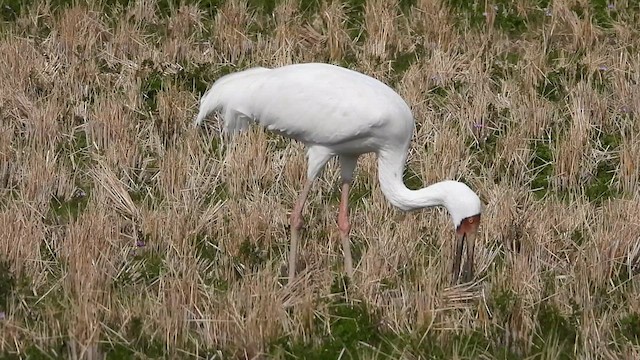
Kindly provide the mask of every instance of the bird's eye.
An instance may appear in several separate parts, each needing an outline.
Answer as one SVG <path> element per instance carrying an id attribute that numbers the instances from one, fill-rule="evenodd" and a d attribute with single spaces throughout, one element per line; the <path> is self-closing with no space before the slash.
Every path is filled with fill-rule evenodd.
<path id="1" fill-rule="evenodd" d="M 471 217 L 469 220 L 468 218 L 468 223 L 472 224 L 474 221 L 473 217 L 472 219 Z"/>

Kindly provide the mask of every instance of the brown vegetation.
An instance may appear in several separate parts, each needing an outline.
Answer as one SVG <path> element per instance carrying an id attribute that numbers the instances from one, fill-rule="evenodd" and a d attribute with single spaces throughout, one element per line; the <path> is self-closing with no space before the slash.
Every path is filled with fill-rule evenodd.
<path id="1" fill-rule="evenodd" d="M 478 334 L 487 341 L 472 351 L 454 345 L 444 357 L 499 357 L 499 351 L 543 357 L 640 358 L 640 169 L 640 101 L 639 12 L 632 1 L 621 0 L 604 9 L 585 0 L 554 0 L 544 9 L 536 1 L 498 2 L 458 8 L 455 1 L 419 0 L 408 7 L 402 1 L 324 2 L 307 10 L 298 1 L 278 0 L 272 12 L 243 0 L 226 0 L 214 12 L 202 5 L 154 0 L 137 0 L 125 6 L 95 0 L 58 8 L 48 1 L 37 1 L 3 24 L 0 37 L 0 263 L 0 313 L 0 353 L 53 352 L 75 358 L 96 358 L 120 346 L 137 351 L 176 357 L 214 355 L 248 358 L 272 352 L 278 339 L 321 346 L 335 319 L 331 306 L 342 263 L 337 225 L 337 172 L 333 163 L 310 194 L 300 255 L 300 277 L 292 287 L 283 279 L 288 245 L 288 212 L 301 188 L 306 168 L 303 146 L 255 128 L 223 147 L 215 119 L 198 131 L 190 128 L 203 87 L 227 72 L 254 66 L 273 67 L 296 62 L 333 62 L 364 72 L 393 86 L 412 107 L 417 125 L 408 162 L 407 183 L 414 187 L 445 179 L 463 179 L 486 202 L 476 250 L 476 283 L 448 288 L 454 235 L 446 212 L 440 208 L 404 214 L 388 205 L 378 187 L 373 155 L 360 160 L 352 200 L 352 239 L 358 269 L 344 301 L 368 306 L 378 333 L 411 340 L 376 354 L 383 342 L 345 351 L 370 351 L 367 357 L 422 358 L 432 355 L 418 344 L 428 339 L 444 349 L 464 335 Z"/>

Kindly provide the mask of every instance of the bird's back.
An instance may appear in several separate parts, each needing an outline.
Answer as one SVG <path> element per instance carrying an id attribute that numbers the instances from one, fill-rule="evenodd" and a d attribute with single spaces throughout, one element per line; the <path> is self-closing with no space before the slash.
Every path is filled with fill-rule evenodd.
<path id="1" fill-rule="evenodd" d="M 230 92 L 225 95 L 229 100 L 223 105 L 223 115 L 245 117 L 259 123 L 267 129 L 301 141 L 310 145 L 321 145 L 333 147 L 344 152 L 360 153 L 377 150 L 385 145 L 406 146 L 412 134 L 414 124 L 411 112 L 405 101 L 392 89 L 378 80 L 354 71 L 328 64 L 309 63 L 286 66 L 270 70 L 258 71 L 250 69 L 250 77 L 241 72 L 223 77 L 224 83 L 216 89 L 216 83 L 211 91 Z"/>

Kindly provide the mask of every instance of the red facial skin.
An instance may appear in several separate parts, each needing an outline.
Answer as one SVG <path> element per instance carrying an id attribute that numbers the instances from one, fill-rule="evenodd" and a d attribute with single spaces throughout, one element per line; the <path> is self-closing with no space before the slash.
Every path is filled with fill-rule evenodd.
<path id="1" fill-rule="evenodd" d="M 463 219 L 456 230 L 456 247 L 453 268 L 453 284 L 457 283 L 460 273 L 460 269 L 462 258 L 463 245 L 466 244 L 467 259 L 463 271 L 463 280 L 466 282 L 473 280 L 473 264 L 475 241 L 480 222 L 480 214 Z"/>

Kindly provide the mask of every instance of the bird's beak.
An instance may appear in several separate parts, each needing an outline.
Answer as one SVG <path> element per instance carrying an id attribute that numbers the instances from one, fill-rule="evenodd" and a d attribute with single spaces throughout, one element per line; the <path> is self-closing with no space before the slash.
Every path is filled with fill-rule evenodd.
<path id="1" fill-rule="evenodd" d="M 459 278 L 462 259 L 463 248 L 466 244 L 467 257 L 463 271 L 463 281 L 467 282 L 473 280 L 473 264 L 475 243 L 480 221 L 480 214 L 474 216 L 468 217 L 462 220 L 456 231 L 456 246 L 453 267 L 453 284 L 456 284 Z"/>

